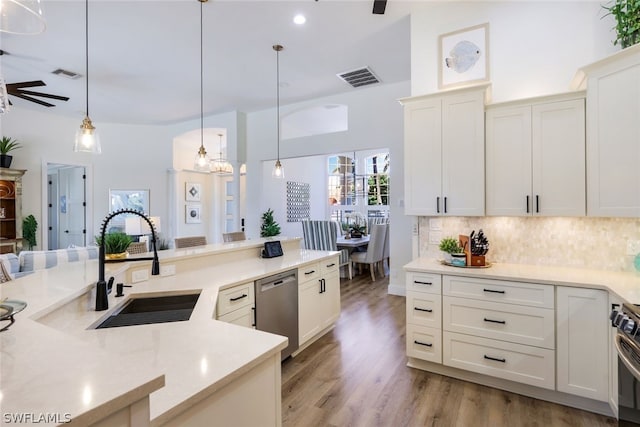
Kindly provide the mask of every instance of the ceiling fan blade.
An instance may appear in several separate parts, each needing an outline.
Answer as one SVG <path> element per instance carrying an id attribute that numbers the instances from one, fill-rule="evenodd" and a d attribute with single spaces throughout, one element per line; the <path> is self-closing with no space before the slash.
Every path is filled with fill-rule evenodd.
<path id="1" fill-rule="evenodd" d="M 54 99 L 64 101 L 68 101 L 69 97 L 62 96 L 44 93 L 26 90 L 19 90 L 18 92 L 19 94 L 35 96 L 46 98 Z"/>
<path id="2" fill-rule="evenodd" d="M 375 14 L 384 14 L 387 2 L 387 0 L 374 0 L 373 9 L 372 13 Z"/>
<path id="3" fill-rule="evenodd" d="M 32 81 L 13 83 L 9 84 L 9 83 L 6 84 L 7 88 L 7 90 L 14 89 L 24 88 L 29 87 L 35 87 L 46 86 L 46 85 L 43 81 L 39 80 L 37 81 Z"/>
<path id="4" fill-rule="evenodd" d="M 12 95 L 22 99 L 33 102 L 40 105 L 47 107 L 54 107 L 55 105 L 50 103 L 33 98 L 32 97 L 20 94 L 14 94 Z"/>

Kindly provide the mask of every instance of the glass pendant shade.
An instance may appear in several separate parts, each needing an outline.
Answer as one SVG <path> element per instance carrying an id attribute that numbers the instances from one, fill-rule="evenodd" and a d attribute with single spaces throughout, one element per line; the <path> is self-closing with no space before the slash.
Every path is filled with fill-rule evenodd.
<path id="1" fill-rule="evenodd" d="M 13 34 L 32 35 L 41 33 L 45 30 L 46 26 L 42 8 L 41 0 L 0 0 L 0 32 L 4 32 Z"/>
<path id="2" fill-rule="evenodd" d="M 202 172 L 210 172 L 210 159 L 202 143 L 198 152 L 195 157 L 194 164 L 194 170 Z"/>
<path id="3" fill-rule="evenodd" d="M 87 115 L 83 120 L 82 124 L 79 128 L 76 133 L 74 147 L 74 152 L 85 152 L 97 154 L 101 154 L 101 147 L 99 135 L 95 127 L 93 126 L 90 118 Z"/>
<path id="4" fill-rule="evenodd" d="M 218 134 L 219 138 L 219 157 L 211 161 L 211 172 L 218 174 L 233 174 L 233 167 L 230 162 L 223 157 L 222 152 L 222 134 Z"/>
<path id="5" fill-rule="evenodd" d="M 280 179 L 284 178 L 284 171 L 281 163 L 280 160 L 277 160 L 272 171 L 272 177 Z"/>

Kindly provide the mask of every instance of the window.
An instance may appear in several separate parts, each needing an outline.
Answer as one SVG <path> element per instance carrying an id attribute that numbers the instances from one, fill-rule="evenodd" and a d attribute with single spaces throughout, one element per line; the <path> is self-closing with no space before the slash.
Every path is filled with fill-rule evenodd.
<path id="1" fill-rule="evenodd" d="M 355 180 L 355 163 L 352 157 L 340 155 L 328 157 L 328 185 L 329 205 L 351 206 L 356 204 L 354 180 Z"/>
<path id="2" fill-rule="evenodd" d="M 367 206 L 389 206 L 389 154 L 388 153 L 381 153 L 365 158 L 365 174 L 367 186 Z"/>

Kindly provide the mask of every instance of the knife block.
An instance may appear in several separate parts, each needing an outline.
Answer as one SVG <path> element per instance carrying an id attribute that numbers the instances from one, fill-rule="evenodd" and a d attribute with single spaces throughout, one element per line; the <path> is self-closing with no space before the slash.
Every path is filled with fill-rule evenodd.
<path id="1" fill-rule="evenodd" d="M 469 255 L 468 258 L 467 265 L 476 267 L 481 266 L 485 266 L 486 264 L 485 255 Z"/>

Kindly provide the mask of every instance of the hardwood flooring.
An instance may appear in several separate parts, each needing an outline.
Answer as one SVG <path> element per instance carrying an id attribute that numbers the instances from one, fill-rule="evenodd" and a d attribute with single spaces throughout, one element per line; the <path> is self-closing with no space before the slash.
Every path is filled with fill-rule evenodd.
<path id="1" fill-rule="evenodd" d="M 508 427 L 527 426 L 617 426 L 615 419 L 407 367 L 405 351 L 405 298 L 387 294 L 388 278 L 371 282 L 368 274 L 356 275 L 353 280 L 343 279 L 341 284 L 342 310 L 341 316 L 335 328 L 297 356 L 286 360 L 282 366 L 282 410 L 283 426 L 364 426 L 475 426 Z"/>

